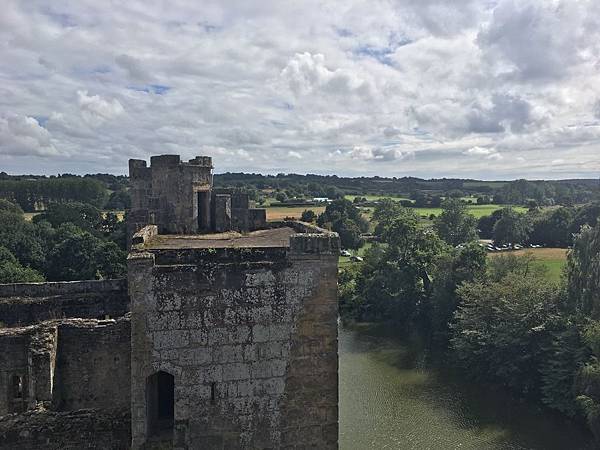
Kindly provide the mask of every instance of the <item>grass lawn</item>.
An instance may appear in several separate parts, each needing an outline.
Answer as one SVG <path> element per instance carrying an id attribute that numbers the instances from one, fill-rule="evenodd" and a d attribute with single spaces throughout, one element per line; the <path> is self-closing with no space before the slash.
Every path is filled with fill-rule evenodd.
<path id="1" fill-rule="evenodd" d="M 282 220 L 287 217 L 292 217 L 299 220 L 303 211 L 306 210 L 310 210 L 314 211 L 317 215 L 321 213 L 325 210 L 325 206 L 298 206 L 288 207 L 278 206 L 276 207 L 270 207 L 266 208 L 267 220 L 272 221 Z"/>
<path id="2" fill-rule="evenodd" d="M 487 257 L 496 257 L 500 255 L 512 254 L 518 256 L 522 256 L 528 253 L 534 254 L 536 260 L 534 264 L 545 267 L 547 271 L 547 276 L 548 280 L 555 282 L 559 281 L 566 262 L 567 249 L 557 248 L 540 248 L 536 249 L 527 249 L 502 253 L 489 253 Z"/>
<path id="3" fill-rule="evenodd" d="M 501 209 L 505 207 L 505 205 L 468 205 L 467 209 L 471 215 L 478 219 L 483 216 L 490 215 L 495 211 Z M 422 207 L 424 208 L 413 208 L 419 216 L 428 218 L 432 214 L 436 216 L 442 213 L 442 208 Z M 523 213 L 528 211 L 527 207 L 517 206 L 513 206 L 513 209 L 519 212 Z"/>
<path id="4" fill-rule="evenodd" d="M 365 251 L 372 245 L 370 242 L 366 242 L 360 249 L 356 250 L 351 250 L 351 254 L 358 256 L 364 256 Z M 350 261 L 350 257 L 340 256 L 339 259 L 339 267 L 342 268 L 348 265 L 353 264 L 357 264 L 356 262 L 352 262 Z"/>

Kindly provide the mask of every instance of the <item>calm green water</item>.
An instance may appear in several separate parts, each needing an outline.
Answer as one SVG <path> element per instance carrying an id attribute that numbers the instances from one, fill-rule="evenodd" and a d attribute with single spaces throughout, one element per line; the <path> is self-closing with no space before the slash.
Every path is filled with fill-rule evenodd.
<path id="1" fill-rule="evenodd" d="M 405 449 L 424 450 L 428 449 L 495 450 L 505 449 L 586 450 L 594 448 L 586 431 L 562 418 L 536 406 L 515 400 L 503 393 L 458 380 L 456 376 L 445 375 L 438 370 L 425 367 L 423 350 L 372 327 L 355 327 L 351 329 L 341 327 L 340 332 L 340 444 L 341 450 L 356 449 Z"/>

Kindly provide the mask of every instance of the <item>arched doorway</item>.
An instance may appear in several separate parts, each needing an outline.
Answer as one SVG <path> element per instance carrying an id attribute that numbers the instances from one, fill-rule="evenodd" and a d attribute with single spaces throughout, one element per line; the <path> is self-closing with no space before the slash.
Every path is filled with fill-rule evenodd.
<path id="1" fill-rule="evenodd" d="M 147 435 L 150 437 L 154 436 L 167 437 L 172 436 L 174 421 L 174 376 L 164 371 L 160 371 L 148 377 L 146 385 L 146 389 L 148 430 Z"/>

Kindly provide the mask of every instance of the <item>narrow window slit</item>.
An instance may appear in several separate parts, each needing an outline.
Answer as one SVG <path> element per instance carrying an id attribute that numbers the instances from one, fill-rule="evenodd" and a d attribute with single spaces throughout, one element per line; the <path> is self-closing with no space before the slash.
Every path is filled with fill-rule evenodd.
<path id="1" fill-rule="evenodd" d="M 216 404 L 216 385 L 213 381 L 213 383 L 211 383 L 211 395 L 210 402 L 212 405 Z"/>

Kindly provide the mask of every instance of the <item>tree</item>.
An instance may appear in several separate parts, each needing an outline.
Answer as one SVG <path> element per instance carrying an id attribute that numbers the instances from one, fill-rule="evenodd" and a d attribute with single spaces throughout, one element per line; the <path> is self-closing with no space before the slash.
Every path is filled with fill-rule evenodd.
<path id="1" fill-rule="evenodd" d="M 0 210 L 0 244 L 8 249 L 17 259 L 21 265 L 31 267 L 35 269 L 41 270 L 44 266 L 45 259 L 44 244 L 39 238 L 36 233 L 36 226 L 30 222 L 26 221 L 21 213 L 16 213 L 9 210 Z"/>
<path id="2" fill-rule="evenodd" d="M 407 211 L 403 205 L 399 202 L 394 201 L 389 198 L 383 198 L 375 207 L 372 216 L 372 221 L 377 223 L 374 234 L 377 236 L 381 236 L 386 228 L 388 227 L 395 218 L 401 215 L 405 211 Z M 408 214 L 412 214 L 414 217 L 413 210 Z"/>
<path id="3" fill-rule="evenodd" d="M 112 192 L 105 206 L 106 209 L 113 210 L 124 210 L 130 207 L 131 203 L 131 199 L 129 193 L 124 190 L 117 190 L 119 191 Z"/>
<path id="4" fill-rule="evenodd" d="M 568 299 L 573 310 L 586 316 L 590 316 L 596 320 L 600 320 L 600 222 L 593 228 L 585 225 L 579 234 L 575 237 L 572 250 L 568 253 L 566 271 Z"/>
<path id="5" fill-rule="evenodd" d="M 301 217 L 301 221 L 311 223 L 315 221 L 316 219 L 316 213 L 312 210 L 304 210 L 302 213 Z"/>
<path id="6" fill-rule="evenodd" d="M 496 223 L 502 216 L 502 210 L 498 209 L 499 210 L 494 211 L 491 215 L 483 216 L 479 219 L 477 226 L 479 232 L 480 238 L 491 239 L 493 236 L 493 230 Z"/>
<path id="7" fill-rule="evenodd" d="M 103 217 L 101 211 L 94 206 L 87 204 L 75 202 L 67 203 L 54 203 L 50 204 L 45 212 L 34 217 L 34 222 L 47 221 L 55 228 L 66 222 L 71 223 L 87 231 L 98 231 L 101 227 Z"/>
<path id="8" fill-rule="evenodd" d="M 447 199 L 442 204 L 442 213 L 434 220 L 434 228 L 440 237 L 447 243 L 454 246 L 477 239 L 476 219 L 468 213 L 466 205 L 459 199 Z"/>
<path id="9" fill-rule="evenodd" d="M 457 291 L 461 302 L 456 312 L 452 327 L 453 331 L 452 346 L 460 362 L 474 377 L 490 381 L 496 381 L 522 394 L 539 395 L 541 386 L 540 367 L 547 358 L 546 349 L 551 345 L 561 302 L 556 287 L 542 278 L 510 274 L 498 282 L 477 281 L 463 284 Z"/>
<path id="10" fill-rule="evenodd" d="M 12 253 L 4 247 L 0 246 L 0 283 L 40 282 L 44 281 L 44 277 L 37 271 L 28 267 L 23 267 Z"/>
<path id="11" fill-rule="evenodd" d="M 533 243 L 554 247 L 568 247 L 572 242 L 572 234 L 570 230 L 574 215 L 574 211 L 571 208 L 561 207 L 556 209 L 538 214 L 533 213 L 533 223 L 529 237 L 529 241 Z"/>
<path id="12" fill-rule="evenodd" d="M 525 242 L 528 238 L 529 232 L 529 225 L 524 214 L 520 214 L 511 208 L 504 208 L 502 211 L 501 216 L 494 226 L 493 231 L 493 237 L 494 241 L 497 245 L 510 244 L 517 244 Z"/>
<path id="13" fill-rule="evenodd" d="M 82 230 L 70 224 L 64 224 L 57 232 L 58 242 L 48 255 L 47 277 L 51 281 L 65 281 L 122 277 L 126 272 L 126 253 L 120 249 L 115 243 L 103 241 L 90 233 Z"/>
<path id="14" fill-rule="evenodd" d="M 462 248 L 456 248 L 446 254 L 441 255 L 436 262 L 433 274 L 433 285 L 430 310 L 431 320 L 431 330 L 435 340 L 440 345 L 447 345 L 449 324 L 459 303 L 456 291 L 461 284 L 483 278 L 486 272 L 487 254 L 485 250 L 475 242 L 470 242 Z"/>
<path id="15" fill-rule="evenodd" d="M 417 216 L 412 212 L 404 211 L 388 223 L 382 233 L 383 245 L 375 245 L 365 253 L 365 260 L 355 282 L 356 284 L 355 295 L 361 299 L 364 308 L 370 318 L 393 318 L 402 323 L 409 323 L 422 313 L 422 308 L 431 288 L 431 277 L 435 263 L 447 249 L 445 245 L 434 233 L 419 226 Z"/>
<path id="16" fill-rule="evenodd" d="M 360 210 L 353 205 L 349 200 L 343 199 L 339 199 L 328 204 L 324 212 L 318 216 L 317 223 L 319 226 L 329 228 L 339 233 L 342 247 L 356 249 L 363 245 L 363 242 L 359 235 L 369 230 L 369 222 L 361 215 Z"/>
<path id="17" fill-rule="evenodd" d="M 365 241 L 361 238 L 361 234 L 360 230 L 354 221 L 345 218 L 335 222 L 332 228 L 335 232 L 336 231 L 339 235 L 342 248 L 351 249 L 357 249 L 363 246 L 364 242 Z"/>
<path id="18" fill-rule="evenodd" d="M 17 204 L 10 202 L 9 201 L 4 199 L 0 199 L 0 211 L 5 211 L 11 213 L 22 215 L 24 214 L 24 212 L 22 208 Z"/>

